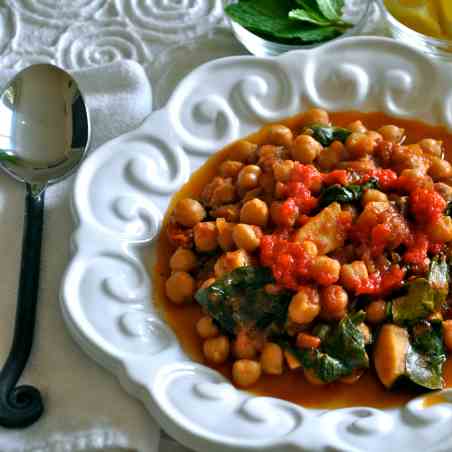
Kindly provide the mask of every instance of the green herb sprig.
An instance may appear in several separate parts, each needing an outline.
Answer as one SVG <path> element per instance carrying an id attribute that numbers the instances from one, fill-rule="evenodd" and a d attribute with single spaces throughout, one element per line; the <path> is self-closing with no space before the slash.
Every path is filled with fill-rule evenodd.
<path id="1" fill-rule="evenodd" d="M 342 11 L 344 7 L 344 0 L 239 0 L 238 3 L 228 5 L 225 9 L 226 14 L 233 20 L 249 30 L 267 39 L 290 44 L 302 44 L 326 41 L 339 36 L 353 25 L 342 21 Z"/>

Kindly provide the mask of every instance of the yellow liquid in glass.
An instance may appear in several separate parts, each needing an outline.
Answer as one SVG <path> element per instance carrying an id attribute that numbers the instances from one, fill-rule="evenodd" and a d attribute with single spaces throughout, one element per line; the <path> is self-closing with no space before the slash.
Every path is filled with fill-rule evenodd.
<path id="1" fill-rule="evenodd" d="M 452 0 L 384 0 L 386 7 L 393 16 L 402 23 L 412 29 L 423 34 L 437 38 L 448 39 L 452 39 Z"/>

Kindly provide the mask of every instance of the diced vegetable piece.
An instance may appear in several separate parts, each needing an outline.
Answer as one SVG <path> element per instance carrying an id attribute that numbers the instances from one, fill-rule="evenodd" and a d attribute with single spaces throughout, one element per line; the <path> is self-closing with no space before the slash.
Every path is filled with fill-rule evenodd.
<path id="1" fill-rule="evenodd" d="M 301 243 L 308 239 L 317 245 L 319 255 L 326 254 L 344 245 L 344 232 L 340 220 L 342 212 L 340 204 L 336 202 L 334 202 L 325 208 L 318 214 L 312 218 L 303 226 L 298 230 L 295 236 L 295 240 Z"/>
<path id="2" fill-rule="evenodd" d="M 409 341 L 409 336 L 407 330 L 396 325 L 392 324 L 385 324 L 381 329 L 380 333 L 377 340 L 374 351 L 374 361 L 377 374 L 384 386 L 390 388 L 399 377 L 405 374 L 406 370 L 406 360 L 408 351 L 410 346 Z"/>

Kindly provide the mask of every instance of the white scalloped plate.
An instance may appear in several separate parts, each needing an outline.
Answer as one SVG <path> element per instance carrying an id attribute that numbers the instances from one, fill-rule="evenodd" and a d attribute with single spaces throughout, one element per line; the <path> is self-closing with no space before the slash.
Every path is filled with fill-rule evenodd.
<path id="1" fill-rule="evenodd" d="M 452 128 L 452 71 L 441 63 L 432 61 L 418 51 L 394 41 L 381 38 L 350 38 L 308 51 L 297 51 L 275 59 L 236 57 L 217 60 L 198 68 L 180 83 L 164 109 L 152 113 L 141 127 L 102 146 L 87 159 L 77 176 L 73 200 L 77 228 L 73 237 L 75 252 L 64 280 L 61 299 L 63 313 L 69 329 L 83 349 L 117 376 L 126 390 L 143 401 L 153 416 L 168 432 L 185 445 L 201 451 L 297 450 L 322 451 L 389 451 L 406 452 L 416 450 L 444 451 L 452 449 L 450 425 L 452 414 L 452 393 L 444 391 L 447 402 L 424 410 L 420 398 L 399 409 L 381 410 L 363 407 L 323 411 L 303 408 L 281 400 L 254 396 L 235 389 L 216 372 L 190 361 L 180 348 L 174 335 L 153 309 L 151 301 L 151 283 L 143 263 L 151 258 L 152 244 L 170 197 L 209 155 L 230 142 L 257 130 L 264 123 L 290 116 L 313 105 L 332 110 L 383 111 L 394 116 L 418 118 Z"/>

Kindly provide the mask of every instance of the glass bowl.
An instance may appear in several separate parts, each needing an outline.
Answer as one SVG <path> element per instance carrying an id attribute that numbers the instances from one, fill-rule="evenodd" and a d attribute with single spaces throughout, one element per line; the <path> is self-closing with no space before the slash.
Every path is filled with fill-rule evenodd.
<path id="1" fill-rule="evenodd" d="M 354 25 L 341 35 L 336 38 L 320 43 L 293 45 L 276 42 L 261 37 L 255 34 L 234 21 L 230 20 L 233 32 L 236 37 L 249 52 L 257 56 L 276 56 L 294 50 L 314 48 L 328 42 L 356 35 L 361 33 L 372 11 L 374 0 L 346 0 L 344 9 L 343 20 L 351 23 Z"/>
<path id="2" fill-rule="evenodd" d="M 452 61 L 452 40 L 434 38 L 418 32 L 408 27 L 396 19 L 389 11 L 386 7 L 383 0 L 377 0 L 390 33 L 395 39 L 400 40 L 410 45 L 414 46 L 435 57 L 447 60 Z"/>

